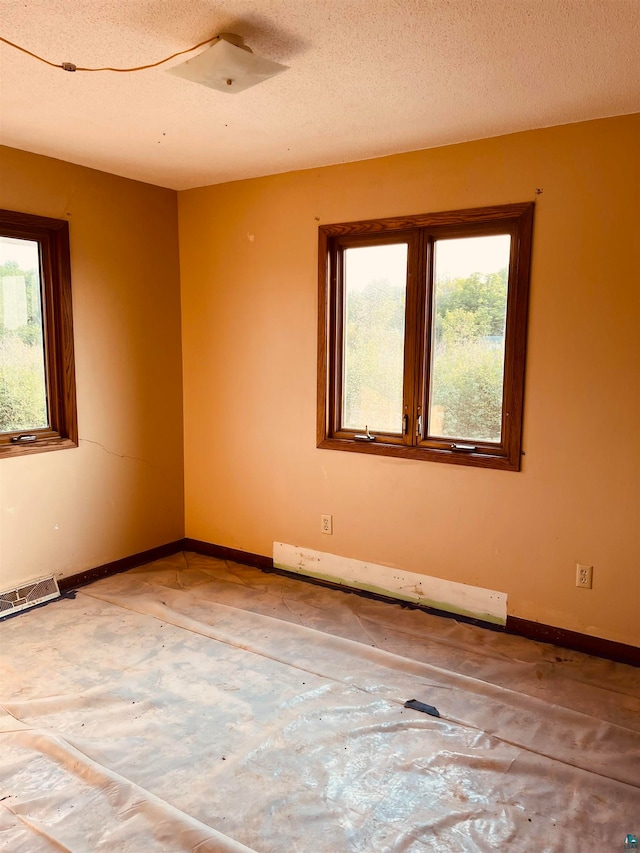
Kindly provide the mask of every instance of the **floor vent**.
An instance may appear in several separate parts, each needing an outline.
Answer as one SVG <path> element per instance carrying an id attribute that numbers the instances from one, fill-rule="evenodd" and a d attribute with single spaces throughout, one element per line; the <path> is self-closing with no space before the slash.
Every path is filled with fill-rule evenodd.
<path id="1" fill-rule="evenodd" d="M 0 619 L 6 616 L 59 597 L 60 593 L 56 579 L 52 577 L 46 577 L 15 588 L 0 592 Z"/>

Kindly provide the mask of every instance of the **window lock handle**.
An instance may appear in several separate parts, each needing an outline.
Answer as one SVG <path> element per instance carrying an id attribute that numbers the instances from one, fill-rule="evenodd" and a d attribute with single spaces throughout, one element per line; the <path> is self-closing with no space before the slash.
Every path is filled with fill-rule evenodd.
<path id="1" fill-rule="evenodd" d="M 458 443 L 455 442 L 451 444 L 451 449 L 454 450 L 466 452 L 474 452 L 477 450 L 477 446 L 472 444 Z"/>
<path id="2" fill-rule="evenodd" d="M 37 441 L 37 435 L 33 434 L 22 434 L 14 436 L 10 439 L 11 443 L 21 444 L 26 443 L 31 443 Z"/>
<path id="3" fill-rule="evenodd" d="M 353 439 L 360 441 L 375 441 L 376 437 L 370 433 L 368 426 L 365 426 L 365 434 L 355 434 Z"/>

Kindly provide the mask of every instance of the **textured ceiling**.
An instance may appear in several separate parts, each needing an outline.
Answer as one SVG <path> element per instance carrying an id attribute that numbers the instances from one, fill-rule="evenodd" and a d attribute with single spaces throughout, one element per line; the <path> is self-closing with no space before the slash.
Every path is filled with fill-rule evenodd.
<path id="1" fill-rule="evenodd" d="M 640 3 L 636 0 L 304 0 L 225 0 L 0 0 L 0 34 L 56 63 L 66 61 L 85 66 L 134 66 L 153 62 L 223 31 L 240 34 L 256 53 L 290 66 L 289 71 L 233 97 L 165 73 L 160 67 L 136 73 L 69 73 L 45 65 L 0 43 L 0 137 L 3 144 L 177 189 L 430 147 L 527 129 L 640 111 Z"/>

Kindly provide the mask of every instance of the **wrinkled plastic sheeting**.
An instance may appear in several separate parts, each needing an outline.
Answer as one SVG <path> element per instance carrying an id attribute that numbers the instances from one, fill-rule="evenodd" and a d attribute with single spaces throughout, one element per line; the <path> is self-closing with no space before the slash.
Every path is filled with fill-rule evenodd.
<path id="1" fill-rule="evenodd" d="M 180 555 L 85 587 L 74 600 L 58 601 L 0 624 L 3 659 L 0 771 L 0 848 L 19 853 L 102 851 L 243 851 L 363 851 L 621 850 L 626 833 L 640 831 L 640 682 L 638 670 L 426 614 L 195 555 Z M 403 707 L 411 697 L 438 708 L 440 719 Z"/>

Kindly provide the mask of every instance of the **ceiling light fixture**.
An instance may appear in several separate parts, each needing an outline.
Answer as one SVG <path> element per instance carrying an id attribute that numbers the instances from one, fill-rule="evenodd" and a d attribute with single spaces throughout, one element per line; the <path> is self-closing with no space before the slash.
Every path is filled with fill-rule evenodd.
<path id="1" fill-rule="evenodd" d="M 288 69 L 289 67 L 255 55 L 245 44 L 242 37 L 222 32 L 211 46 L 195 57 L 166 70 L 169 73 L 226 93 L 234 94 L 249 88 Z"/>
<path id="2" fill-rule="evenodd" d="M 129 73 L 153 69 L 187 53 L 191 53 L 205 45 L 211 46 L 195 57 L 166 71 L 173 74 L 228 93 L 237 93 L 288 69 L 288 67 L 266 59 L 255 56 L 249 47 L 244 44 L 242 37 L 232 34 L 224 33 L 203 41 L 152 63 L 133 67 L 92 67 L 78 66 L 71 62 L 55 63 L 1 36 L 0 41 L 17 50 L 51 67 L 69 72 L 106 72 Z"/>

